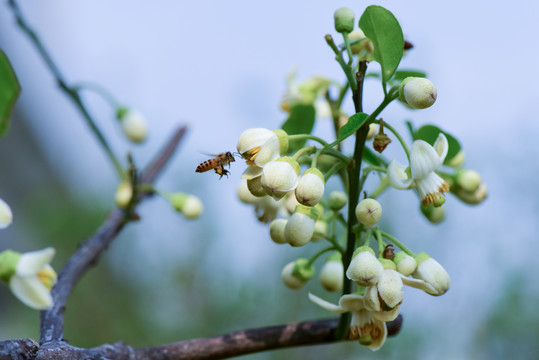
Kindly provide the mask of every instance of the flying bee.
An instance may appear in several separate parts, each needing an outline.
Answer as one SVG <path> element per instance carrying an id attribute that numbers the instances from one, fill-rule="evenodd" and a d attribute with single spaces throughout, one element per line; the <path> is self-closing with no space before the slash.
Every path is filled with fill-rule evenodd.
<path id="1" fill-rule="evenodd" d="M 230 152 L 225 152 L 227 153 L 222 153 L 218 154 L 212 159 L 207 160 L 199 164 L 196 169 L 196 172 L 200 172 L 200 173 L 208 171 L 212 169 L 219 175 L 221 180 L 223 174 L 228 177 L 229 171 L 224 168 L 227 164 L 230 168 L 230 163 L 235 161 L 234 155 Z"/>

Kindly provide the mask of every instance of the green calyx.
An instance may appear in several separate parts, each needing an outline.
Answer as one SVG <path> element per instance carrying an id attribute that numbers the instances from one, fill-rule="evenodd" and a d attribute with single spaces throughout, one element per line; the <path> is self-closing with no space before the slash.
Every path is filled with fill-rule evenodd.
<path id="1" fill-rule="evenodd" d="M 410 106 L 406 101 L 404 95 L 404 86 L 409 82 L 412 80 L 418 78 L 416 77 L 406 77 L 401 83 L 399 89 L 399 100 L 408 106 Z"/>
<path id="2" fill-rule="evenodd" d="M 284 154 L 288 151 L 289 143 L 288 135 L 285 130 L 278 129 L 277 130 L 273 130 L 273 131 L 277 136 L 279 141 L 280 149 L 280 154 Z"/>
<path id="3" fill-rule="evenodd" d="M 129 111 L 130 110 L 126 107 L 118 107 L 116 111 L 116 115 L 117 119 L 121 120 L 126 116 Z"/>
<path id="4" fill-rule="evenodd" d="M 307 216 L 311 218 L 312 220 L 317 221 L 319 218 L 320 211 L 315 207 L 311 207 L 298 204 L 295 210 L 295 213 L 299 213 Z"/>
<path id="5" fill-rule="evenodd" d="M 366 251 L 371 253 L 374 257 L 375 255 L 375 254 L 371 247 L 367 246 L 359 246 L 354 252 L 352 258 L 354 257 L 361 252 L 362 252 Z"/>
<path id="6" fill-rule="evenodd" d="M 172 206 L 176 211 L 181 212 L 187 200 L 188 196 L 188 194 L 183 193 L 179 192 L 181 193 L 167 194 L 165 198 L 169 201 Z"/>
<path id="7" fill-rule="evenodd" d="M 304 258 L 300 258 L 295 261 L 294 266 L 292 271 L 292 275 L 297 278 L 303 281 L 307 281 L 314 277 L 315 273 L 315 269 L 313 265 L 309 265 L 309 260 Z"/>
<path id="8" fill-rule="evenodd" d="M 336 251 L 331 254 L 331 255 L 327 257 L 326 262 L 334 261 L 337 262 L 342 262 L 342 256 L 340 252 Z"/>
<path id="9" fill-rule="evenodd" d="M 325 182 L 324 177 L 322 173 L 319 169 L 315 168 L 310 168 L 306 170 L 303 175 L 305 176 L 305 175 L 309 174 L 313 174 L 319 177 L 325 185 Z"/>
<path id="10" fill-rule="evenodd" d="M 423 262 L 431 257 L 425 252 L 421 252 L 415 256 L 415 260 L 416 260 L 418 266 Z"/>
<path id="11" fill-rule="evenodd" d="M 21 257 L 21 253 L 16 252 L 11 250 L 6 250 L 0 253 L 0 280 L 8 284 L 11 278 L 15 274 L 17 265 Z"/>
<path id="12" fill-rule="evenodd" d="M 396 265 L 398 265 L 400 261 L 401 261 L 407 257 L 410 256 L 405 253 L 406 252 L 400 251 L 398 251 L 397 253 L 396 251 L 393 261 Z"/>
<path id="13" fill-rule="evenodd" d="M 335 30 L 340 33 L 349 33 L 353 31 L 355 14 L 351 9 L 342 7 L 336 10 L 334 14 L 334 22 Z"/>
<path id="14" fill-rule="evenodd" d="M 394 260 L 387 259 L 380 257 L 379 256 L 378 260 L 383 266 L 384 269 L 389 269 L 396 270 L 396 264 L 392 261 Z"/>
<path id="15" fill-rule="evenodd" d="M 301 171 L 300 165 L 299 164 L 296 160 L 291 157 L 287 156 L 286 156 L 279 158 L 274 161 L 280 161 L 289 163 L 293 168 L 298 176 L 300 175 Z"/>

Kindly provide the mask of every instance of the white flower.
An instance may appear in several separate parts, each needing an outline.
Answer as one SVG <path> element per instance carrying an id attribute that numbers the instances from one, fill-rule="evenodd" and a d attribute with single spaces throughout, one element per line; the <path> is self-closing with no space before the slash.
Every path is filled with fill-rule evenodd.
<path id="1" fill-rule="evenodd" d="M 343 285 L 344 269 L 342 261 L 338 260 L 330 260 L 325 263 L 321 270 L 320 277 L 320 281 L 323 287 L 328 291 L 336 291 L 341 290 Z"/>
<path id="2" fill-rule="evenodd" d="M 312 168 L 305 171 L 302 177 L 299 179 L 298 184 L 295 190 L 295 195 L 298 202 L 304 205 L 309 206 L 314 206 L 320 201 L 323 196 L 325 187 L 325 183 L 323 174 L 317 168 Z"/>
<path id="3" fill-rule="evenodd" d="M 278 200 L 285 196 L 287 192 L 293 190 L 297 187 L 300 170 L 299 164 L 293 159 L 289 157 L 281 157 L 264 165 L 261 180 L 261 184 L 265 189 L 267 194 Z"/>
<path id="4" fill-rule="evenodd" d="M 402 291 L 403 285 L 402 276 L 394 270 L 390 269 L 384 269 L 380 275 L 379 280 L 376 285 L 368 286 L 365 292 L 365 304 L 368 309 L 373 312 L 373 316 L 383 321 L 390 321 L 395 319 L 398 315 L 398 306 L 402 303 L 404 292 Z"/>
<path id="5" fill-rule="evenodd" d="M 132 141 L 137 143 L 144 141 L 148 133 L 146 120 L 142 114 L 136 111 L 129 110 L 127 113 L 120 118 L 121 124 L 122 129 L 125 135 Z"/>
<path id="6" fill-rule="evenodd" d="M 40 310 L 48 308 L 54 305 L 50 291 L 56 280 L 56 273 L 49 264 L 54 256 L 56 251 L 52 248 L 47 248 L 42 250 L 22 254 L 9 250 L 0 253 L 0 267 L 1 269 L 0 278 L 8 283 L 13 294 L 22 302 L 29 307 Z"/>
<path id="7" fill-rule="evenodd" d="M 8 227 L 12 222 L 13 217 L 12 212 L 9 206 L 5 201 L 0 198 L 0 229 L 2 229 Z"/>
<path id="8" fill-rule="evenodd" d="M 350 328 L 350 338 L 359 340 L 359 343 L 369 348 L 374 351 L 380 349 L 383 345 L 387 337 L 387 328 L 385 322 L 377 319 L 373 315 L 371 311 L 367 310 L 363 296 L 350 294 L 342 296 L 339 301 L 339 305 L 335 305 L 324 300 L 310 293 L 309 294 L 309 299 L 325 309 L 339 314 L 347 312 L 352 312 Z"/>
<path id="9" fill-rule="evenodd" d="M 366 226 L 370 227 L 380 220 L 382 213 L 382 208 L 379 202 L 374 199 L 368 198 L 359 202 L 355 209 L 355 213 L 357 218 L 360 223 Z"/>
<path id="10" fill-rule="evenodd" d="M 249 166 L 241 177 L 248 180 L 262 175 L 262 167 L 269 162 L 279 158 L 281 152 L 284 152 L 288 146 L 287 134 L 281 130 L 272 131 L 264 128 L 252 128 L 244 131 L 240 136 L 237 146 L 237 150 Z"/>
<path id="11" fill-rule="evenodd" d="M 367 286 L 376 284 L 383 270 L 383 266 L 374 255 L 371 248 L 366 247 L 361 247 L 358 252 L 353 258 L 346 272 L 347 278 L 362 286 Z"/>
<path id="12" fill-rule="evenodd" d="M 401 100 L 404 100 L 404 103 L 416 109 L 424 109 L 433 105 L 437 97 L 437 92 L 436 88 L 432 82 L 425 78 L 407 78 L 402 82 L 401 89 Z"/>
<path id="13" fill-rule="evenodd" d="M 441 132 L 433 146 L 422 140 L 416 140 L 412 146 L 410 156 L 410 164 L 411 176 L 409 176 L 404 167 L 393 160 L 389 163 L 387 172 L 390 185 L 398 189 L 407 189 L 411 187 L 416 186 L 422 201 L 422 205 L 435 204 L 442 199 L 442 194 L 449 191 L 449 185 L 438 175 L 434 171 L 441 166 L 447 154 L 448 148 L 448 142 L 446 137 Z"/>
<path id="14" fill-rule="evenodd" d="M 275 219 L 280 210 L 284 209 L 284 204 L 282 200 L 278 201 L 269 196 L 265 196 L 257 199 L 259 199 L 259 201 L 253 205 L 255 205 L 255 212 L 257 217 L 259 221 L 263 222 L 268 223 Z"/>
<path id="15" fill-rule="evenodd" d="M 434 296 L 439 296 L 444 294 L 450 287 L 450 278 L 447 272 L 439 263 L 424 252 L 422 252 L 415 257 L 418 264 L 416 271 L 412 275 L 414 279 L 403 277 L 402 280 L 405 285 L 420 289 Z"/>

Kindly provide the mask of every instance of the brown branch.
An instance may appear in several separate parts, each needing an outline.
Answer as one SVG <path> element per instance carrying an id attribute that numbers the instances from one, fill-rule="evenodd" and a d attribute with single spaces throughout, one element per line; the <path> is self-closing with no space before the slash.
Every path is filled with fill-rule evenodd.
<path id="1" fill-rule="evenodd" d="M 215 337 L 196 339 L 155 347 L 135 349 L 120 342 L 112 345 L 107 344 L 91 349 L 83 349 L 72 346 L 63 341 L 51 341 L 40 346 L 31 339 L 19 340 L 11 340 L 0 342 L 0 359 L 26 359 L 55 360 L 64 359 L 77 360 L 89 359 L 142 360 L 195 360 L 220 359 L 249 354 L 251 353 L 297 346 L 326 344 L 336 342 L 335 333 L 338 323 L 338 319 L 330 319 L 326 320 L 317 320 L 263 328 L 244 330 Z M 388 335 L 392 336 L 398 333 L 402 324 L 402 318 L 400 314 L 397 319 L 387 323 Z"/>
<path id="2" fill-rule="evenodd" d="M 70 258 L 60 272 L 56 283 L 51 292 L 54 303 L 53 307 L 41 312 L 40 342 L 43 343 L 54 340 L 61 340 L 63 336 L 63 315 L 67 299 L 75 285 L 89 268 L 96 263 L 100 255 L 108 246 L 129 220 L 129 214 L 123 209 L 116 208 L 112 210 L 105 222 L 94 235 L 81 244 L 77 250 Z M 149 183 L 153 182 L 170 159 L 186 130 L 185 126 L 178 129 L 155 159 L 140 176 L 140 182 Z M 137 198 L 137 203 L 150 194 L 143 193 Z"/>

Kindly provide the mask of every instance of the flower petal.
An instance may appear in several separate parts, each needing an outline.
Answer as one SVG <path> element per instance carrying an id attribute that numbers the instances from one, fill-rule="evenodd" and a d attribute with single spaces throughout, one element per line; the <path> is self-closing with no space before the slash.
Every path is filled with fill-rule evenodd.
<path id="1" fill-rule="evenodd" d="M 237 146 L 237 151 L 242 154 L 255 147 L 261 146 L 271 137 L 276 135 L 272 131 L 264 128 L 251 128 L 244 131 L 240 136 Z"/>
<path id="2" fill-rule="evenodd" d="M 372 312 L 372 314 L 373 318 L 377 319 L 377 320 L 386 322 L 388 321 L 392 321 L 396 319 L 398 315 L 400 310 L 400 306 L 397 306 L 391 310 L 387 311 L 380 311 Z"/>
<path id="3" fill-rule="evenodd" d="M 255 166 L 249 166 L 243 173 L 241 177 L 242 179 L 251 180 L 257 177 L 262 175 L 262 168 Z"/>
<path id="4" fill-rule="evenodd" d="M 40 310 L 51 307 L 53 303 L 52 296 L 43 283 L 35 276 L 25 277 L 21 277 L 16 275 L 11 278 L 9 286 L 14 295 L 23 303 L 28 306 L 35 309 Z"/>
<path id="5" fill-rule="evenodd" d="M 423 179 L 436 169 L 442 164 L 443 160 L 440 156 L 432 146 L 426 142 L 422 140 L 416 140 L 413 144 L 411 149 L 410 156 L 410 163 L 412 178 L 415 179 Z"/>
<path id="6" fill-rule="evenodd" d="M 342 307 L 331 303 L 316 296 L 311 293 L 308 294 L 310 300 L 316 304 L 327 310 L 331 311 L 335 313 L 344 313 L 350 311 Z"/>
<path id="7" fill-rule="evenodd" d="M 404 284 L 411 287 L 422 290 L 430 294 L 438 293 L 437 292 L 437 290 L 429 284 L 423 280 L 418 279 L 414 279 L 406 277 L 402 277 L 403 284 Z"/>
<path id="8" fill-rule="evenodd" d="M 445 159 L 447 155 L 448 151 L 448 141 L 446 137 L 443 133 L 439 133 L 438 137 L 433 146 L 435 150 L 438 154 L 442 161 L 442 163 Z"/>
<path id="9" fill-rule="evenodd" d="M 348 311 L 359 311 L 365 309 L 365 304 L 364 297 L 360 295 L 354 294 L 348 294 L 342 296 L 339 301 L 339 306 L 344 309 Z"/>
<path id="10" fill-rule="evenodd" d="M 413 179 L 409 178 L 408 177 L 405 171 L 405 167 L 402 165 L 396 162 L 396 160 L 392 160 L 389 164 L 387 169 L 387 173 L 389 184 L 393 187 L 399 189 L 408 189 L 412 185 Z"/>
<path id="11" fill-rule="evenodd" d="M 55 249 L 51 247 L 42 250 L 31 252 L 23 253 L 17 265 L 16 274 L 20 276 L 31 276 L 35 275 L 42 270 L 45 266 L 51 262 L 55 254 Z"/>
<path id="12" fill-rule="evenodd" d="M 272 136 L 264 142 L 254 161 L 257 166 L 262 167 L 269 162 L 279 158 L 280 154 L 280 147 L 279 140 L 276 134 L 272 132 Z"/>
<path id="13" fill-rule="evenodd" d="M 0 229 L 7 228 L 5 227 L 9 226 L 12 222 L 13 217 L 12 212 L 9 206 L 4 200 L 0 199 Z"/>

